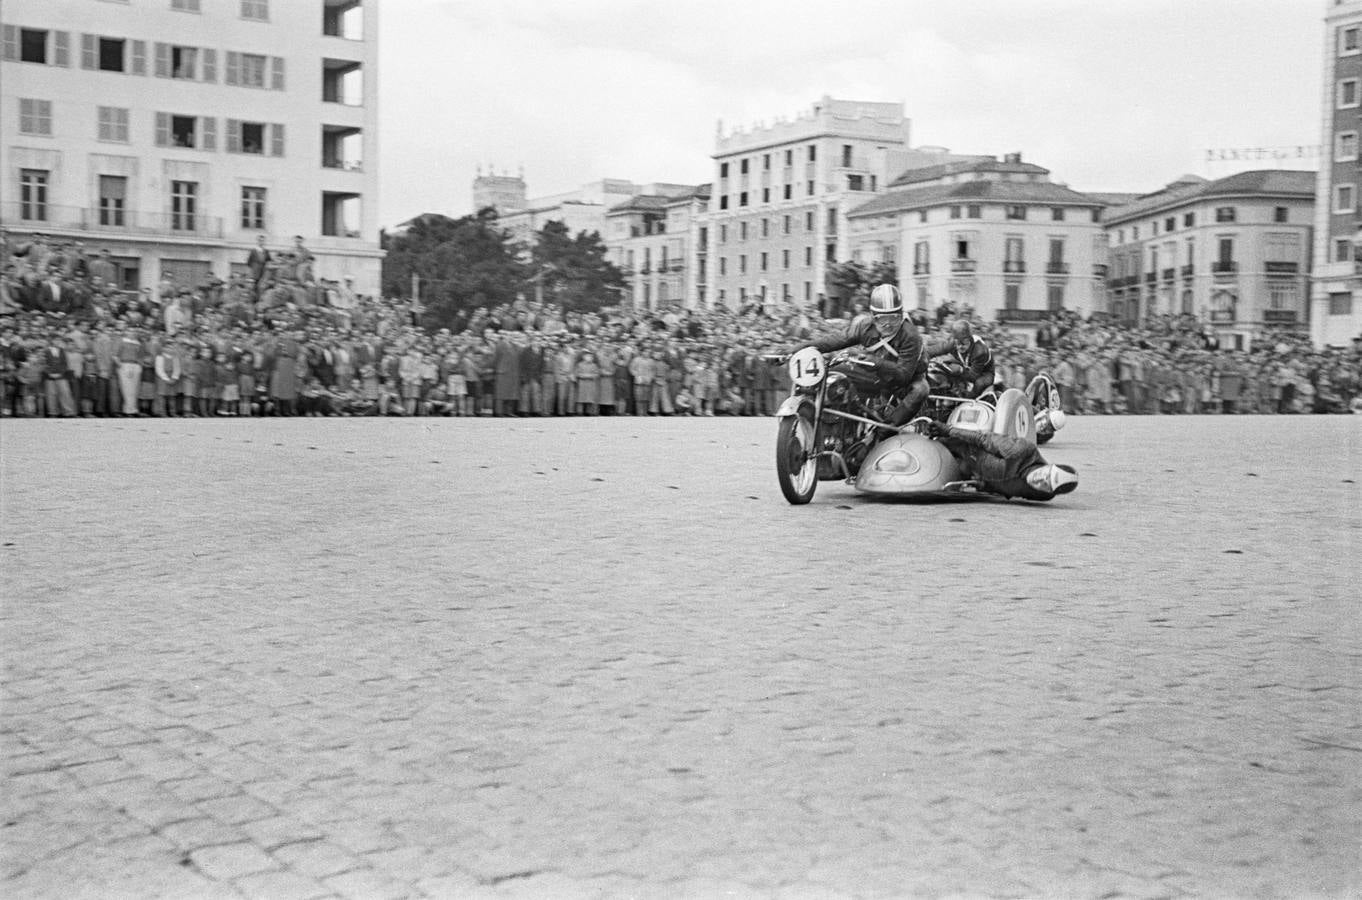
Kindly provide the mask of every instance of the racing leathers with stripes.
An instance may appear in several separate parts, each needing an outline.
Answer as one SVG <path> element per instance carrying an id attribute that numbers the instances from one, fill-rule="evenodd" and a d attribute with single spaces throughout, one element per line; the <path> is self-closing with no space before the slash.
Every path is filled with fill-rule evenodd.
<path id="1" fill-rule="evenodd" d="M 879 387 L 884 390 L 903 394 L 903 399 L 887 416 L 888 423 L 897 426 L 904 425 L 918 413 L 928 395 L 926 348 L 919 330 L 905 317 L 894 332 L 886 336 L 880 332 L 872 316 L 862 315 L 853 318 L 842 335 L 817 341 L 814 345 L 820 352 L 827 353 L 856 346 L 862 346 L 875 364 L 874 370 Z"/>

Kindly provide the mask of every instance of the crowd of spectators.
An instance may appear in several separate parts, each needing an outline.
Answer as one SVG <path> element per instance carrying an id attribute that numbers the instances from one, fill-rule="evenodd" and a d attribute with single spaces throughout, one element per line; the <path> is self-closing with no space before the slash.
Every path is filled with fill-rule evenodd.
<path id="1" fill-rule="evenodd" d="M 358 295 L 348 283 L 317 280 L 300 237 L 289 252 L 268 251 L 263 242 L 239 274 L 194 285 L 162 281 L 155 290 L 120 291 L 107 250 L 88 257 L 81 245 L 34 239 L 0 247 L 5 266 L 0 282 L 0 414 L 7 416 L 372 416 L 769 415 L 789 388 L 783 367 L 769 365 L 761 357 L 845 326 L 845 320 L 789 307 L 709 311 L 608 309 L 583 314 L 530 300 L 476 311 L 456 329 L 420 328 L 418 310 L 409 301 Z M 964 311 L 997 358 L 999 381 L 1022 388 L 1038 370 L 1053 374 L 1069 412 L 1090 414 L 1307 413 L 1362 411 L 1362 358 L 1358 347 L 1317 351 L 1301 336 L 1287 331 L 1261 335 L 1247 352 L 1218 346 L 1212 333 L 1191 317 L 1156 319 L 1136 326 L 1060 311 L 1030 339 Z M 945 307 L 930 319 L 914 313 L 925 333 L 946 327 L 956 313 Z"/>

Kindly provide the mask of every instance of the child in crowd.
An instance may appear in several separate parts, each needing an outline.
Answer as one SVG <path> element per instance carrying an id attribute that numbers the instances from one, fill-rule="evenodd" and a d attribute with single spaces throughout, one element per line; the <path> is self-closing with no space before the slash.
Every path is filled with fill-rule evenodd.
<path id="1" fill-rule="evenodd" d="M 220 396 L 222 407 L 219 414 L 230 416 L 240 416 L 240 400 L 241 394 L 240 375 L 234 354 L 227 352 L 218 353 L 217 366 L 217 379 L 222 388 Z"/>

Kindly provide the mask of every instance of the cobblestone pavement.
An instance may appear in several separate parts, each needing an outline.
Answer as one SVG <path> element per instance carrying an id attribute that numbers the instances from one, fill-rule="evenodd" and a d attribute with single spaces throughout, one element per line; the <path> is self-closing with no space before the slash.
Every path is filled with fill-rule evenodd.
<path id="1" fill-rule="evenodd" d="M 0 429 L 1 742 L 6 778 L 0 806 L 0 893 L 7 897 L 662 897 L 1338 897 L 1362 895 L 1362 417 L 1075 419 L 1045 452 L 1080 468 L 1080 491 L 1047 506 L 984 501 L 910 505 L 870 501 L 826 482 L 810 507 L 788 507 L 774 482 L 772 420 L 577 420 L 5 421 Z"/>

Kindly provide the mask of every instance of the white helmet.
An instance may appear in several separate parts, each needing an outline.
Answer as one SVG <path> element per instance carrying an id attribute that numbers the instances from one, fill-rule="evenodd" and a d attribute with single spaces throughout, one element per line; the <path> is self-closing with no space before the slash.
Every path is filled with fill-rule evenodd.
<path id="1" fill-rule="evenodd" d="M 887 283 L 876 286 L 871 293 L 869 307 L 870 311 L 873 315 L 901 313 L 903 309 L 903 303 L 901 293 L 896 286 Z"/>
<path id="2" fill-rule="evenodd" d="M 1061 430 L 1064 426 L 1067 420 L 1066 414 L 1060 409 L 1050 409 L 1048 412 L 1048 418 L 1051 428 L 1055 431 Z"/>

